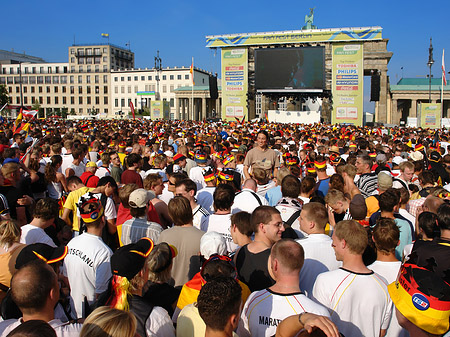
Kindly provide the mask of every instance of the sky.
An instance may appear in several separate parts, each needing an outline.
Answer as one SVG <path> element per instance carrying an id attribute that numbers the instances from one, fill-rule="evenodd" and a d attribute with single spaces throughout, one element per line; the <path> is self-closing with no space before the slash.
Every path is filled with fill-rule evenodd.
<path id="1" fill-rule="evenodd" d="M 319 28 L 364 27 L 379 26 L 383 28 L 383 38 L 389 39 L 388 50 L 394 54 L 387 68 L 391 84 L 395 84 L 403 77 L 425 77 L 428 72 L 427 62 L 430 37 L 433 38 L 434 55 L 433 76 L 440 77 L 442 53 L 443 48 L 447 48 L 448 71 L 450 68 L 450 35 L 446 26 L 450 9 L 450 1 L 438 0 L 433 2 L 414 0 L 407 1 L 397 0 L 362 1 L 308 0 L 249 1 L 245 0 L 208 1 L 202 0 L 187 1 L 177 0 L 141 0 L 127 1 L 81 0 L 74 2 L 59 0 L 24 0 L 20 1 L 3 1 L 2 6 L 2 32 L 0 36 L 0 49 L 41 57 L 48 62 L 68 62 L 68 47 L 73 44 L 96 43 L 107 43 L 106 39 L 101 37 L 102 32 L 110 34 L 110 43 L 124 47 L 127 42 L 135 54 L 135 64 L 137 68 L 153 67 L 156 54 L 158 49 L 164 67 L 189 66 L 193 56 L 195 67 L 220 74 L 220 51 L 215 52 L 206 47 L 206 35 L 213 35 L 292 30 L 299 30 L 304 24 L 304 18 L 314 6 L 314 24 Z"/>

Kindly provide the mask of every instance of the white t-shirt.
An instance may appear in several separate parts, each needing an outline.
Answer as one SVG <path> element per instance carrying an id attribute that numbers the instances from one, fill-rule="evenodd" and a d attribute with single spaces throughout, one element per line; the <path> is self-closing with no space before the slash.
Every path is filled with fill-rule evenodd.
<path id="1" fill-rule="evenodd" d="M 52 247 L 56 247 L 56 246 L 52 239 L 48 236 L 44 230 L 44 229 L 34 226 L 30 224 L 28 224 L 21 227 L 21 232 L 20 243 L 29 244 L 39 243 L 43 243 L 48 245 Z"/>
<path id="2" fill-rule="evenodd" d="M 68 243 L 68 253 L 64 260 L 65 274 L 68 278 L 71 290 L 70 293 L 70 302 L 72 311 L 77 318 L 84 317 L 83 305 L 85 295 L 90 305 L 95 301 L 95 294 L 99 294 L 107 290 L 109 280 L 111 276 L 110 259 L 112 252 L 110 248 L 102 241 L 101 237 L 86 232 L 74 238 Z"/>
<path id="3" fill-rule="evenodd" d="M 73 157 L 72 154 L 62 154 L 62 158 L 63 160 L 62 164 L 60 168 L 62 173 L 65 175 L 65 172 L 67 168 L 71 165 L 73 161 Z"/>
<path id="4" fill-rule="evenodd" d="M 336 270 L 323 273 L 317 277 L 313 290 L 313 296 L 315 300 L 329 309 L 332 321 L 337 325 L 338 329 L 344 336 L 361 337 L 379 337 L 381 329 L 387 329 L 390 321 L 393 307 L 387 288 L 387 281 L 379 275 L 373 272 L 366 274 L 357 274 L 341 268 Z"/>
<path id="5" fill-rule="evenodd" d="M 207 186 L 203 176 L 203 170 L 206 168 L 204 167 L 199 166 L 195 167 L 192 167 L 189 173 L 189 178 L 196 183 L 197 187 L 197 192 Z"/>
<path id="6" fill-rule="evenodd" d="M 213 202 L 213 195 L 216 187 L 214 186 L 207 186 L 198 191 L 196 195 L 197 203 L 207 210 L 211 213 L 214 213 Z"/>
<path id="7" fill-rule="evenodd" d="M 65 323 L 58 319 L 53 319 L 47 323 L 56 331 L 56 336 L 61 337 L 78 337 L 82 328 L 82 324 L 76 323 L 71 324 L 69 323 Z M 0 322 L 0 337 L 6 337 L 10 332 L 23 323 L 22 318 L 18 319 L 11 319 Z"/>
<path id="8" fill-rule="evenodd" d="M 215 231 L 222 235 L 225 239 L 227 245 L 227 249 L 229 253 L 236 251 L 239 246 L 233 242 L 232 237 L 230 232 L 231 220 L 231 214 L 225 214 L 221 215 L 213 214 L 208 217 L 204 218 L 201 224 L 201 230 L 205 232 Z"/>
<path id="9" fill-rule="evenodd" d="M 201 224 L 204 218 L 208 217 L 210 214 L 207 209 L 204 208 L 200 205 L 196 205 L 198 206 L 193 209 L 193 226 L 199 229 L 201 229 Z"/>
<path id="10" fill-rule="evenodd" d="M 111 175 L 110 172 L 109 168 L 107 168 L 100 166 L 97 170 L 95 174 L 97 177 L 102 178 L 106 176 L 110 176 Z"/>
<path id="11" fill-rule="evenodd" d="M 307 296 L 311 297 L 314 284 L 318 275 L 324 272 L 337 269 L 342 266 L 342 262 L 336 260 L 335 252 L 331 245 L 333 240 L 326 234 L 311 234 L 303 239 L 295 240 L 304 248 L 305 260 L 300 273 L 300 288 Z"/>
<path id="12" fill-rule="evenodd" d="M 175 329 L 171 319 L 167 312 L 163 307 L 155 306 L 145 324 L 146 328 L 146 332 L 148 337 L 175 337 Z"/>
<path id="13" fill-rule="evenodd" d="M 167 205 L 169 202 L 174 196 L 173 192 L 170 192 L 168 189 L 168 184 L 166 183 L 165 182 L 164 187 L 162 194 L 158 196 L 158 199 L 165 202 Z"/>
<path id="14" fill-rule="evenodd" d="M 247 212 L 251 214 L 258 207 L 262 205 L 268 205 L 268 201 L 263 197 L 259 195 L 252 190 L 245 187 L 242 191 L 237 193 L 234 200 L 231 210 L 233 214 L 238 212 L 243 211 Z"/>
<path id="15" fill-rule="evenodd" d="M 312 313 L 325 316 L 330 317 L 328 310 L 324 307 L 308 298 L 302 293 L 296 293 L 287 295 L 275 293 L 268 289 L 264 289 L 250 294 L 243 308 L 237 332 L 240 337 L 255 336 L 264 336 L 269 337 L 275 335 L 277 326 L 281 321 L 289 316 L 305 312 Z"/>

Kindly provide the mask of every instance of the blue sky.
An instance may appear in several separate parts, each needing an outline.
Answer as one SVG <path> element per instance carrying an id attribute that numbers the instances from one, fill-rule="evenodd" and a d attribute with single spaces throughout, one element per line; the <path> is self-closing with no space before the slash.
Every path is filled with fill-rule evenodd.
<path id="1" fill-rule="evenodd" d="M 209 71 L 220 72 L 220 52 L 214 57 L 214 52 L 205 47 L 205 35 L 211 35 L 300 29 L 304 24 L 304 18 L 310 7 L 315 7 L 314 24 L 319 28 L 360 27 L 377 26 L 383 27 L 383 37 L 389 39 L 388 50 L 394 53 L 388 66 L 391 85 L 403 77 L 424 77 L 429 72 L 427 67 L 429 38 L 433 36 L 434 58 L 433 75 L 440 78 L 442 49 L 447 48 L 447 67 L 450 71 L 450 35 L 447 26 L 450 2 L 442 0 L 433 2 L 413 0 L 409 1 L 390 0 L 370 1 L 315 1 L 309 0 L 297 1 L 287 0 L 269 1 L 265 0 L 253 1 L 240 0 L 214 1 L 185 1 L 177 0 L 155 1 L 81 0 L 77 1 L 47 0 L 41 1 L 25 0 L 20 1 L 3 1 L 2 6 L 2 32 L 0 36 L 0 49 L 9 50 L 41 57 L 50 62 L 67 62 L 68 46 L 74 43 L 94 43 L 105 42 L 100 33 L 110 33 L 110 43 L 123 46 L 129 41 L 135 56 L 136 67 L 152 67 L 158 49 L 164 66 L 189 66 L 193 56 L 196 66 Z"/>

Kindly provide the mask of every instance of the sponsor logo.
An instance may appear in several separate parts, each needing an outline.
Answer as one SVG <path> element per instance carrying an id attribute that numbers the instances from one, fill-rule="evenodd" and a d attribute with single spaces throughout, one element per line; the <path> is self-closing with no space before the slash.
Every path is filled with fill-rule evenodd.
<path id="1" fill-rule="evenodd" d="M 419 310 L 423 311 L 428 309 L 430 305 L 428 299 L 423 295 L 419 293 L 415 293 L 412 297 L 412 301 L 414 306 Z"/>

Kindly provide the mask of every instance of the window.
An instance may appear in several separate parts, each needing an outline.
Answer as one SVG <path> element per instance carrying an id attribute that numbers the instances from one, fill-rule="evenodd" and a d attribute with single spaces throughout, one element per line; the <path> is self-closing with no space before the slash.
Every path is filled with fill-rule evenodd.
<path id="1" fill-rule="evenodd" d="M 79 66 L 80 64 L 84 64 L 85 62 L 84 58 L 79 58 L 78 61 Z"/>
<path id="2" fill-rule="evenodd" d="M 118 88 L 120 87 L 116 86 L 115 86 L 114 90 L 115 94 L 118 94 L 118 90 L 119 92 Z"/>
<path id="3" fill-rule="evenodd" d="M 50 86 L 47 86 L 46 88 L 46 92 L 49 93 L 50 93 Z"/>
<path id="4" fill-rule="evenodd" d="M 185 76 L 185 80 L 189 80 L 190 75 L 188 74 L 186 75 Z"/>
<path id="5" fill-rule="evenodd" d="M 158 81 L 160 80 L 159 76 L 155 76 L 155 80 Z"/>
<path id="6" fill-rule="evenodd" d="M 16 97 L 16 104 L 20 104 L 20 97 L 18 97 L 20 96 Z"/>
<path id="7" fill-rule="evenodd" d="M 118 77 L 114 77 L 114 81 L 117 82 L 118 81 Z"/>
<path id="8" fill-rule="evenodd" d="M 59 68 L 57 65 L 55 68 L 55 73 L 59 73 Z"/>
<path id="9" fill-rule="evenodd" d="M 54 92 L 57 93 L 58 93 L 58 88 L 56 85 L 54 88 Z"/>
<path id="10" fill-rule="evenodd" d="M 48 67 L 48 73 L 52 74 L 50 73 L 52 73 L 52 68 L 50 67 Z"/>
<path id="11" fill-rule="evenodd" d="M 167 88 L 166 85 L 163 85 L 162 88 L 162 92 L 165 93 L 167 92 Z"/>
<path id="12" fill-rule="evenodd" d="M 47 97 L 46 102 L 47 100 L 47 104 L 51 104 L 51 97 Z"/>
<path id="13" fill-rule="evenodd" d="M 71 98 L 71 105 L 74 105 L 75 103 L 74 104 L 75 100 L 73 96 Z"/>
<path id="14" fill-rule="evenodd" d="M 103 48 L 103 53 L 107 53 L 107 48 L 105 48 L 107 47 Z"/>
<path id="15" fill-rule="evenodd" d="M 60 79 L 61 84 L 67 84 L 67 76 L 61 76 Z"/>
<path id="16" fill-rule="evenodd" d="M 118 99 L 115 99 L 115 107 L 118 107 Z"/>
<path id="17" fill-rule="evenodd" d="M 82 114 L 83 113 L 83 109 L 81 108 L 79 108 L 79 114 Z"/>
<path id="18" fill-rule="evenodd" d="M 162 78 L 164 80 L 166 80 L 167 76 L 165 75 L 163 75 Z"/>
<path id="19" fill-rule="evenodd" d="M 107 72 L 108 71 L 108 67 L 109 66 L 105 65 L 103 67 L 103 72 Z"/>
<path id="20" fill-rule="evenodd" d="M 73 48 L 70 49 L 70 53 L 71 55 L 75 54 L 75 49 Z"/>
<path id="21" fill-rule="evenodd" d="M 4 77 L 0 77 L 0 84 L 6 84 L 6 79 Z"/>
<path id="22" fill-rule="evenodd" d="M 174 75 L 170 75 L 170 80 L 174 80 Z"/>
<path id="23" fill-rule="evenodd" d="M 121 86 L 121 93 L 125 93 L 125 87 L 123 86 Z"/>
<path id="24" fill-rule="evenodd" d="M 62 93 L 66 93 L 66 86 L 63 86 L 62 89 Z"/>
<path id="25" fill-rule="evenodd" d="M 83 71 L 83 66 L 79 66 L 79 71 L 81 74 L 84 70 Z"/>
<path id="26" fill-rule="evenodd" d="M 94 48 L 94 55 L 101 55 L 100 48 Z"/>
<path id="27" fill-rule="evenodd" d="M 103 62 L 107 62 L 107 57 L 105 55 L 103 58 Z"/>
<path id="28" fill-rule="evenodd" d="M 138 91 L 138 86 L 135 86 L 134 89 L 134 93 L 137 93 Z"/>
<path id="29" fill-rule="evenodd" d="M 62 98 L 62 102 L 64 105 L 68 103 L 67 102 L 66 96 L 63 96 Z"/>
<path id="30" fill-rule="evenodd" d="M 75 66 L 71 66 L 70 71 L 72 73 L 76 72 L 75 71 Z"/>
<path id="31" fill-rule="evenodd" d="M 92 55 L 92 48 L 87 48 L 86 51 L 86 55 Z"/>
<path id="32" fill-rule="evenodd" d="M 39 103 L 42 104 L 43 104 L 43 97 L 39 97 Z"/>
<path id="33" fill-rule="evenodd" d="M 39 87 L 38 90 L 39 88 L 39 93 L 42 93 L 43 91 L 43 89 L 40 85 Z"/>
<path id="34" fill-rule="evenodd" d="M 32 84 L 36 84 L 36 77 L 32 76 L 30 76 L 29 79 L 29 83 Z"/>
<path id="35" fill-rule="evenodd" d="M 97 85 L 99 82 L 99 75 L 95 75 L 95 76 L 94 80 Z"/>
<path id="36" fill-rule="evenodd" d="M 89 64 L 87 67 L 87 72 L 90 73 L 91 71 L 91 67 Z"/>
<path id="37" fill-rule="evenodd" d="M 90 105 L 91 103 L 91 98 L 89 95 L 87 98 L 87 104 Z"/>
<path id="38" fill-rule="evenodd" d="M 13 79 L 15 78 L 11 77 L 7 77 L 7 84 L 13 84 Z"/>
<path id="39" fill-rule="evenodd" d="M 91 83 L 91 76 L 89 75 L 87 76 L 86 77 L 86 83 Z"/>
<path id="40" fill-rule="evenodd" d="M 44 67 L 40 67 L 39 69 L 39 73 L 43 74 L 44 72 Z M 13 71 L 13 69 L 10 70 Z"/>
<path id="41" fill-rule="evenodd" d="M 128 93 L 131 93 L 131 86 L 128 86 L 127 90 L 128 88 Z"/>
<path id="42" fill-rule="evenodd" d="M 89 86 L 85 89 L 87 89 L 87 94 L 90 94 L 91 92 L 91 87 Z"/>
<path id="43" fill-rule="evenodd" d="M 31 88 L 31 93 L 35 93 L 35 88 L 33 85 Z"/>
<path id="44" fill-rule="evenodd" d="M 138 76 L 134 76 L 134 81 L 138 81 Z"/>
<path id="45" fill-rule="evenodd" d="M 124 81 L 124 77 L 121 77 L 121 81 L 123 82 Z"/>
<path id="46" fill-rule="evenodd" d="M 127 81 L 131 81 L 131 76 L 128 76 L 127 79 Z"/>
<path id="47" fill-rule="evenodd" d="M 145 76 L 141 76 L 141 81 L 145 81 Z"/>
<path id="48" fill-rule="evenodd" d="M 100 100 L 98 96 L 96 96 L 95 99 L 95 104 L 97 105 L 101 104 L 100 103 L 99 104 Z"/>
<path id="49" fill-rule="evenodd" d="M 23 92 L 26 93 L 27 93 L 27 87 L 23 87 Z"/>
<path id="50" fill-rule="evenodd" d="M 121 101 L 121 107 L 125 106 L 125 99 L 122 98 Z"/>
<path id="51" fill-rule="evenodd" d="M 74 86 L 70 86 L 70 93 L 73 94 L 74 94 Z"/>
<path id="52" fill-rule="evenodd" d="M 170 98 L 170 107 L 174 107 L 174 98 Z"/>
<path id="53" fill-rule="evenodd" d="M 108 83 L 108 75 L 104 75 L 103 78 L 103 83 Z"/>
<path id="54" fill-rule="evenodd" d="M 170 92 L 173 92 L 174 90 L 174 85 L 170 85 Z"/>
<path id="55" fill-rule="evenodd" d="M 28 104 L 28 100 L 27 97 L 24 97 L 24 104 Z"/>
<path id="56" fill-rule="evenodd" d="M 104 94 L 107 94 L 108 92 L 108 86 L 104 86 Z"/>
<path id="57" fill-rule="evenodd" d="M 45 82 L 46 84 L 50 84 L 51 82 L 51 76 L 45 76 Z"/>
<path id="58" fill-rule="evenodd" d="M 19 93 L 20 91 L 20 87 L 17 86 L 16 89 L 16 93 Z"/>
<path id="59" fill-rule="evenodd" d="M 99 86 L 95 86 L 95 94 L 99 94 Z"/>
<path id="60" fill-rule="evenodd" d="M 78 83 L 82 83 L 82 77 L 80 74 L 78 77 Z"/>
<path id="61" fill-rule="evenodd" d="M 71 63 L 75 63 L 75 57 L 71 57 L 70 60 Z"/>
<path id="62" fill-rule="evenodd" d="M 108 104 L 108 98 L 106 95 L 104 98 L 104 104 Z"/>
<path id="63" fill-rule="evenodd" d="M 77 54 L 80 56 L 84 56 L 84 49 L 82 48 L 78 48 L 77 50 Z"/>
<path id="64" fill-rule="evenodd" d="M 53 76 L 52 80 L 53 82 L 53 84 L 59 84 L 59 76 Z"/>
<path id="65" fill-rule="evenodd" d="M 69 79 L 69 83 L 72 84 L 74 84 L 74 77 L 72 74 Z"/>
<path id="66" fill-rule="evenodd" d="M 81 95 L 79 98 L 79 103 L 80 105 L 83 104 L 83 98 Z"/>
<path id="67" fill-rule="evenodd" d="M 78 88 L 78 94 L 82 94 L 83 92 L 82 88 L 83 89 L 82 85 L 81 87 L 80 85 Z"/>
<path id="68" fill-rule="evenodd" d="M 58 97 L 56 97 L 54 98 L 55 104 L 57 104 L 59 103 Z"/>
<path id="69" fill-rule="evenodd" d="M 148 76 L 148 80 L 151 81 L 152 80 L 152 76 Z"/>

